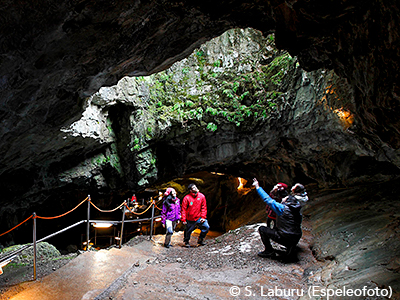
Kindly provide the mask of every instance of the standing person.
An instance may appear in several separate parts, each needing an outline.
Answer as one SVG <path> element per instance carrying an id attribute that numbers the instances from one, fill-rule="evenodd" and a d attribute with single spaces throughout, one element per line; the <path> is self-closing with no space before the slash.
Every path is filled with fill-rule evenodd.
<path id="1" fill-rule="evenodd" d="M 260 197 L 265 202 L 266 202 L 277 215 L 277 221 L 274 229 L 264 226 L 259 226 L 259 233 L 262 241 L 265 247 L 265 250 L 257 254 L 261 257 L 268 258 L 275 258 L 275 253 L 271 244 L 270 239 L 286 247 L 287 249 L 286 254 L 290 255 L 292 251 L 299 241 L 302 235 L 301 224 L 302 220 L 301 209 L 301 205 L 297 199 L 292 195 L 290 195 L 282 200 L 281 204 L 271 198 L 260 186 L 256 178 L 253 178 L 253 186 L 255 186 Z"/>
<path id="2" fill-rule="evenodd" d="M 288 188 L 287 184 L 283 183 L 277 183 L 270 192 L 270 197 L 276 201 L 280 203 L 281 203 L 283 198 L 287 197 L 289 194 L 287 190 Z M 267 221 L 267 226 L 271 228 L 274 228 L 276 224 L 276 215 L 275 213 L 269 205 L 266 205 Z"/>
<path id="3" fill-rule="evenodd" d="M 184 197 L 182 202 L 181 217 L 182 223 L 185 225 L 184 238 L 185 247 L 190 248 L 189 240 L 193 231 L 197 226 L 201 231 L 198 240 L 198 245 L 205 245 L 204 239 L 207 234 L 209 230 L 209 225 L 207 221 L 207 207 L 205 195 L 201 193 L 195 184 L 192 183 L 188 185 L 189 194 Z"/>
<path id="4" fill-rule="evenodd" d="M 164 245 L 167 248 L 171 247 L 171 238 L 176 226 L 179 222 L 181 217 L 180 212 L 180 200 L 176 197 L 176 193 L 175 189 L 171 188 L 167 188 L 166 192 L 164 194 L 162 212 L 161 210 L 162 226 L 166 229 L 166 233 Z"/>

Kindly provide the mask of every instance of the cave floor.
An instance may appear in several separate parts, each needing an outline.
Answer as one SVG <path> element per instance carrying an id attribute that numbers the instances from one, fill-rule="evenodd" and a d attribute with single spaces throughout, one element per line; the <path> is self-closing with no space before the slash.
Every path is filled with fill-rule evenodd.
<path id="1" fill-rule="evenodd" d="M 399 265 L 400 245 L 399 241 L 400 203 L 397 196 L 400 192 L 400 184 L 386 183 L 374 188 L 379 192 L 372 193 L 370 186 L 325 191 L 315 195 L 304 211 L 303 236 L 298 245 L 295 259 L 290 261 L 265 259 L 256 255 L 263 249 L 257 229 L 261 224 L 246 225 L 221 235 L 211 231 L 207 237 L 207 246 L 195 247 L 198 233 L 194 233 L 191 240 L 192 248 L 183 248 L 183 231 L 175 232 L 172 238 L 173 248 L 163 248 L 164 235 L 153 236 L 153 240 L 149 240 L 149 236 L 138 236 L 125 243 L 122 248 L 86 252 L 56 267 L 53 262 L 46 268 L 42 264 L 37 281 L 31 281 L 32 268 L 24 270 L 30 274 L 20 278 L 18 274 L 5 272 L 0 278 L 0 299 L 119 299 L 164 299 L 168 297 L 174 299 L 232 299 L 235 292 L 236 299 L 310 299 L 307 294 L 309 287 L 350 288 L 376 287 L 393 289 L 393 299 L 399 299 Z M 9 278 L 7 286 L 1 286 L 4 278 Z M 278 244 L 273 244 L 277 251 L 281 250 Z M 383 296 L 368 299 L 388 299 Z"/>
<path id="2" fill-rule="evenodd" d="M 0 294 L 0 299 L 129 299 L 231 299 L 234 292 L 239 298 L 264 299 L 272 293 L 287 292 L 285 299 L 299 299 L 302 293 L 306 294 L 308 286 L 319 284 L 320 279 L 313 276 L 323 265 L 314 258 L 309 246 L 312 239 L 308 225 L 305 220 L 303 236 L 297 248 L 296 257 L 290 261 L 265 259 L 257 256 L 258 252 L 263 250 L 257 230 L 260 224 L 248 225 L 220 236 L 210 233 L 206 240 L 208 244 L 199 248 L 195 246 L 197 240 L 196 231 L 192 236 L 191 243 L 194 247 L 188 248 L 183 247 L 183 232 L 175 232 L 172 238 L 173 247 L 168 249 L 163 247 L 164 235 L 156 235 L 151 242 L 148 236 L 140 236 L 123 245 L 122 249 L 114 248 L 107 250 L 85 252 L 52 273 L 35 281 L 27 281 L 16 285 Z M 279 253 L 279 245 L 274 244 Z"/>

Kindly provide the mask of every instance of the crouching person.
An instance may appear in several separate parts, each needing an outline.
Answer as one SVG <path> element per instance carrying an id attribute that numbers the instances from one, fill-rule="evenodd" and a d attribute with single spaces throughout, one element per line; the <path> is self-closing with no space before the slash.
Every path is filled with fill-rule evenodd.
<path id="1" fill-rule="evenodd" d="M 302 221 L 301 209 L 301 205 L 297 199 L 292 195 L 290 195 L 282 200 L 282 204 L 272 199 L 260 186 L 256 178 L 254 178 L 253 185 L 255 186 L 260 197 L 277 215 L 276 226 L 272 229 L 265 226 L 259 226 L 259 233 L 262 241 L 265 247 L 265 250 L 257 254 L 261 257 L 268 258 L 274 258 L 276 255 L 270 241 L 270 239 L 286 247 L 287 249 L 286 254 L 289 256 L 299 241 L 302 235 L 301 225 Z"/>

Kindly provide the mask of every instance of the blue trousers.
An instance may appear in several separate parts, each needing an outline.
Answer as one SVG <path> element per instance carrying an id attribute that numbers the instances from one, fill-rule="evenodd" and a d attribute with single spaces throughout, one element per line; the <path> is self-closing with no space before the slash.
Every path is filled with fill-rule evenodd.
<path id="1" fill-rule="evenodd" d="M 185 227 L 184 236 L 184 242 L 187 243 L 189 242 L 192 232 L 196 229 L 194 228 L 198 227 L 201 231 L 201 232 L 199 236 L 199 240 L 203 240 L 208 232 L 210 227 L 207 220 L 205 220 L 202 224 L 200 221 L 201 218 L 200 218 L 196 221 L 187 221 L 187 223 Z"/>

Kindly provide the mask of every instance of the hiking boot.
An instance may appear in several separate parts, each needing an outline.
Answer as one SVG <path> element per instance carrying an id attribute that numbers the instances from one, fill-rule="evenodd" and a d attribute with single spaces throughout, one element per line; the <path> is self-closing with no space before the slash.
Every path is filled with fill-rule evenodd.
<path id="1" fill-rule="evenodd" d="M 184 247 L 189 248 L 191 247 L 189 243 L 190 242 L 185 242 Z"/>
<path id="2" fill-rule="evenodd" d="M 169 248 L 173 246 L 169 244 L 164 244 L 164 247 Z"/>
<path id="3" fill-rule="evenodd" d="M 198 245 L 201 246 L 203 246 L 207 244 L 202 240 L 204 239 L 199 239 L 198 241 Z"/>
<path id="4" fill-rule="evenodd" d="M 258 256 L 259 256 L 263 258 L 275 258 L 275 252 L 271 252 L 264 251 L 260 252 L 259 251 Z"/>

